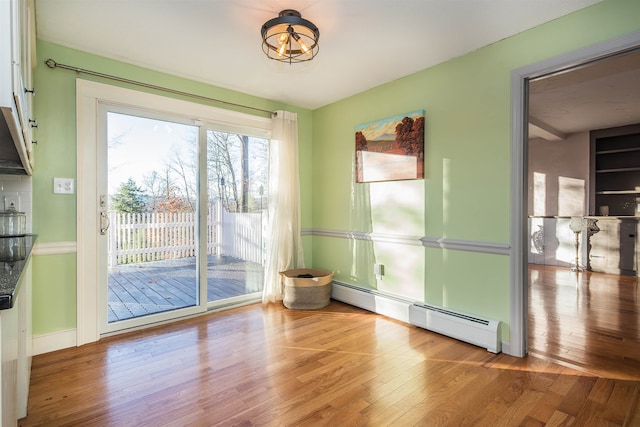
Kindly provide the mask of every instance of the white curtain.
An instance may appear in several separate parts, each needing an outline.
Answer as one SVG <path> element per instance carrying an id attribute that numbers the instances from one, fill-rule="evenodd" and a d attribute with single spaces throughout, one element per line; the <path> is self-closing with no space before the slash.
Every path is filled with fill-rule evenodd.
<path id="1" fill-rule="evenodd" d="M 263 303 L 279 301 L 283 299 L 283 288 L 280 276 L 281 271 L 304 267 L 304 258 L 301 241 L 300 187 L 299 183 L 297 114 L 284 111 L 277 111 L 272 121 L 272 139 L 270 145 L 270 160 L 268 221 L 264 286 L 262 299 Z"/>

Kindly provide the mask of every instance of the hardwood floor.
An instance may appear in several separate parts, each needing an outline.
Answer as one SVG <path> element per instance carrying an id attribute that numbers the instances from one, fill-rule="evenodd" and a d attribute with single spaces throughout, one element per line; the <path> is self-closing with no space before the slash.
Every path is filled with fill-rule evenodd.
<path id="1" fill-rule="evenodd" d="M 591 425 L 640 425 L 640 382 L 599 376 L 536 357 L 517 358 L 485 350 L 334 301 L 326 309 L 315 311 L 287 310 L 278 304 L 249 306 L 206 315 L 167 325 L 106 338 L 94 343 L 34 357 L 28 416 L 19 422 L 21 426 L 250 426 L 254 425 L 409 426 Z"/>
<path id="2" fill-rule="evenodd" d="M 530 264 L 529 272 L 529 353 L 548 358 L 563 364 L 610 378 L 640 380 L 640 293 L 637 276 L 623 276 L 585 271 L 580 273 L 572 272 L 567 268 Z"/>

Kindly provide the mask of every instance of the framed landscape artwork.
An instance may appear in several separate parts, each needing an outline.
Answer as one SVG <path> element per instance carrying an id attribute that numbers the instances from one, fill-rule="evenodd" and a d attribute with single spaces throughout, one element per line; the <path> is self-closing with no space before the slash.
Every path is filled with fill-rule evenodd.
<path id="1" fill-rule="evenodd" d="M 420 179 L 424 179 L 424 137 L 425 123 L 424 110 L 419 110 L 385 119 L 367 123 L 357 126 L 355 130 L 356 165 L 356 182 L 360 183 L 371 182 Z"/>

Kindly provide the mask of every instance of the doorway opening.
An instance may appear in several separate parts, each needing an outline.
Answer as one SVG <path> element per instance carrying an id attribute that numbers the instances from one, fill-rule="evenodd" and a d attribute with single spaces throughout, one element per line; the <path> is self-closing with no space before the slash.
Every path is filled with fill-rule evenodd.
<path id="1" fill-rule="evenodd" d="M 593 181 L 594 159 L 590 134 L 594 130 L 640 123 L 640 94 L 636 89 L 640 68 L 640 56 L 637 51 L 640 35 L 634 34 L 513 72 L 514 89 L 520 79 L 523 97 L 521 111 L 514 104 L 514 132 L 518 126 L 518 114 L 523 114 L 519 140 L 522 145 L 521 159 L 522 241 L 518 247 L 523 250 L 521 270 L 517 265 L 518 261 L 511 264 L 515 272 L 522 275 L 524 309 L 522 319 L 523 342 L 527 342 L 526 352 L 553 359 L 564 364 L 607 375 L 625 375 L 631 372 L 622 366 L 612 374 L 602 362 L 617 350 L 620 359 L 633 364 L 624 353 L 630 345 L 640 348 L 637 324 L 638 308 L 627 303 L 635 294 L 638 283 L 637 277 L 620 276 L 590 271 L 590 233 L 597 232 L 597 212 L 593 213 Z M 571 226 L 574 218 L 579 218 L 585 226 L 576 233 Z M 606 104 L 598 114 L 596 101 Z M 628 87 L 623 87 L 625 79 L 635 83 Z M 631 330 L 622 331 L 631 320 Z M 640 369 L 632 374 L 640 378 Z M 616 299 L 610 304 L 604 300 Z"/>

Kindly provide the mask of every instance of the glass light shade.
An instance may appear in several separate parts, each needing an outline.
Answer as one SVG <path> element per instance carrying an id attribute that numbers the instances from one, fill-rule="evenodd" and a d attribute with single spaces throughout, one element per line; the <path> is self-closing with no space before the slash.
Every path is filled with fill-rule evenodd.
<path id="1" fill-rule="evenodd" d="M 284 57 L 287 50 L 288 40 L 288 38 L 281 43 L 281 44 L 277 51 L 277 55 L 280 57 Z"/>
<path id="2" fill-rule="evenodd" d="M 278 34 L 277 39 L 278 43 L 282 44 L 280 45 L 288 43 L 289 35 L 287 31 L 285 29 L 285 31 Z"/>
<path id="3" fill-rule="evenodd" d="M 569 226 L 571 230 L 575 233 L 577 233 L 582 232 L 585 228 L 585 223 L 584 218 L 580 217 L 572 217 Z"/>

